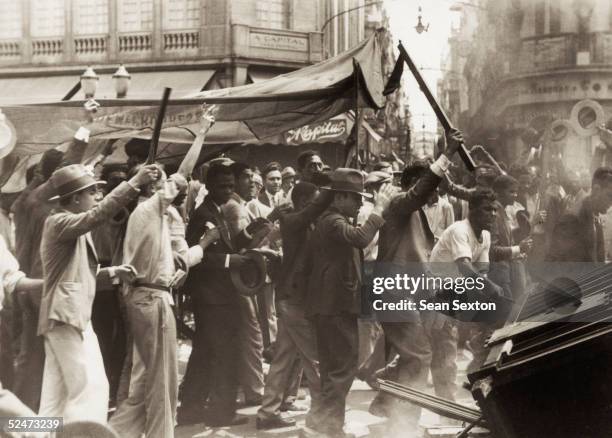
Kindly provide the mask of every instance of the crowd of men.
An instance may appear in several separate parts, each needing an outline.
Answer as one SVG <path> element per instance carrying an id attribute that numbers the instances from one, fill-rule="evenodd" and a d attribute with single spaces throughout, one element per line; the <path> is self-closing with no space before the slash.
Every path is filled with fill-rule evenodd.
<path id="1" fill-rule="evenodd" d="M 88 142 L 88 130 L 80 128 L 65 154 L 49 149 L 29 175 L 27 189 L 16 195 L 3 195 L 0 219 L 0 383 L 0 414 L 58 416 L 68 422 L 88 420 L 106 425 L 120 437 L 173 437 L 175 425 L 204 423 L 211 427 L 245 424 L 249 418 L 235 414 L 238 406 L 258 406 L 256 429 L 273 429 L 296 425 L 286 412 L 304 410 L 296 401 L 302 379 L 309 390 L 310 406 L 306 416 L 305 436 L 344 437 L 346 399 L 355 377 L 375 386 L 379 376 L 419 389 L 426 389 L 430 373 L 436 395 L 453 400 L 456 392 L 458 351 L 469 350 L 473 357 L 468 370 L 478 369 L 486 357 L 485 338 L 505 321 L 464 323 L 437 312 L 415 310 L 370 314 L 368 283 L 376 276 L 439 274 L 434 266 L 444 266 L 445 275 L 482 279 L 485 297 L 518 303 L 541 273 L 530 269 L 531 262 L 605 262 L 601 216 L 612 204 L 612 168 L 597 168 L 588 192 L 557 163 L 557 172 L 544 178 L 536 166 L 518 165 L 496 167 L 480 162 L 474 175 L 457 184 L 450 167 L 464 137 L 457 130 L 448 134 L 446 150 L 433 161 L 414 161 L 399 171 L 387 162 L 377 162 L 369 173 L 349 168 L 329 169 L 316 151 L 302 151 L 293 167 L 271 162 L 260 170 L 222 156 L 195 168 L 207 133 L 214 121 L 215 107 L 206 107 L 196 139 L 177 169 L 146 162 L 147 150 L 127 147 L 128 164 L 106 164 L 103 156 L 95 169 L 101 178 L 80 163 Z M 388 418 L 388 436 L 407 436 L 418 431 L 420 409 L 379 392 L 370 405 L 371 414 Z M 196 326 L 184 379 L 178 382 L 176 298 L 187 302 Z M 256 293 L 244 293 L 232 275 L 252 265 L 254 252 L 266 259 L 266 276 Z M 265 376 L 264 361 L 271 363 Z"/>

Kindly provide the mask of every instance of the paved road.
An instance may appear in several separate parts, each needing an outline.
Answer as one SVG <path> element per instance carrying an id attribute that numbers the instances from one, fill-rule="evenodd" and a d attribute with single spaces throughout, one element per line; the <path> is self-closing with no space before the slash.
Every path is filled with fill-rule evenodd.
<path id="1" fill-rule="evenodd" d="M 300 428 L 304 426 L 305 413 L 301 412 L 296 415 L 292 415 L 297 421 L 296 427 L 266 431 L 257 431 L 255 425 L 257 407 L 240 409 L 238 413 L 250 417 L 249 423 L 245 425 L 227 428 L 208 428 L 203 424 L 187 426 L 181 426 L 176 429 L 176 438 L 229 437 L 289 438 L 298 437 Z M 368 385 L 363 382 L 356 380 L 353 385 L 348 398 L 347 409 L 347 431 L 355 434 L 359 437 L 386 438 L 394 438 L 385 434 L 385 420 L 368 413 L 369 404 L 376 394 Z M 435 432 L 431 428 L 441 424 L 438 415 L 424 410 L 421 419 L 422 430 L 411 436 L 408 430 L 401 438 L 419 438 Z M 189 345 L 182 344 L 179 352 L 180 370 L 182 375 L 190 349 Z M 473 400 L 467 391 L 460 389 L 457 402 L 473 405 Z M 463 359 L 459 364 L 459 370 L 458 383 L 466 380 L 464 371 L 468 361 Z M 447 429 L 448 434 L 434 435 L 441 438 L 455 436 L 456 430 Z M 308 400 L 296 402 L 308 407 Z"/>

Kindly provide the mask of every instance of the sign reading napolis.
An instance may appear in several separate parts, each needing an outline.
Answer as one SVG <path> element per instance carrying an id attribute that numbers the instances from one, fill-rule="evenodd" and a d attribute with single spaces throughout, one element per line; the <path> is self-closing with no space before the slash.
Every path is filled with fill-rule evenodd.
<path id="1" fill-rule="evenodd" d="M 320 143 L 343 140 L 347 133 L 347 125 L 346 120 L 330 120 L 316 124 L 306 125 L 299 128 L 287 131 L 284 135 L 285 142 L 290 145 L 297 145 L 307 143 Z"/>

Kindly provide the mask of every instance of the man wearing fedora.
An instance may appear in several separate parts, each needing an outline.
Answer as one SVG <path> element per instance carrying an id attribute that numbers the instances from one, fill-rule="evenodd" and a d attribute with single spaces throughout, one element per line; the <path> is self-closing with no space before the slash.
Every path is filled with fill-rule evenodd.
<path id="1" fill-rule="evenodd" d="M 11 207 L 14 214 L 16 256 L 23 271 L 32 278 L 42 278 L 43 270 L 41 259 L 40 248 L 45 220 L 57 204 L 48 200 L 55 194 L 55 190 L 49 179 L 56 169 L 72 164 L 80 163 L 87 148 L 89 131 L 81 126 L 76 132 L 65 154 L 53 148 L 46 151 L 36 167 L 32 178 Z M 19 326 L 20 332 L 20 346 L 15 368 L 15 383 L 12 389 L 19 398 L 34 411 L 38 411 L 39 407 L 45 358 L 44 343 L 42 337 L 37 336 L 41 292 L 38 294 L 20 295 L 16 297 L 15 309 L 21 318 Z"/>
<path id="2" fill-rule="evenodd" d="M 153 181 L 158 175 L 157 167 L 145 166 L 129 181 L 121 184 L 102 200 L 98 187 L 103 182 L 95 180 L 90 172 L 82 165 L 76 164 L 57 169 L 51 176 L 50 181 L 57 194 L 52 200 L 59 200 L 59 208 L 53 211 L 45 222 L 42 238 L 41 250 L 44 278 L 44 285 L 39 319 L 38 334 L 44 336 L 46 354 L 40 412 L 41 416 L 61 416 L 66 421 L 87 419 L 106 423 L 109 388 L 97 339 L 90 322 L 93 301 L 96 291 L 96 281 L 129 281 L 134 275 L 133 268 L 126 265 L 100 269 L 90 232 L 94 228 L 109 220 L 138 195 L 140 185 Z"/>
<path id="3" fill-rule="evenodd" d="M 313 262 L 308 289 L 309 314 L 313 317 L 320 363 L 321 385 L 321 415 L 316 424 L 312 425 L 316 431 L 335 436 L 343 436 L 346 398 L 357 371 L 358 361 L 358 316 L 360 312 L 360 297 L 363 250 L 372 240 L 377 231 L 384 223 L 383 212 L 389 203 L 395 189 L 390 185 L 383 186 L 377 196 L 374 207 L 367 221 L 361 226 L 352 225 L 362 204 L 362 197 L 372 198 L 371 194 L 365 193 L 363 173 L 354 169 L 338 168 L 331 175 L 331 185 L 328 189 L 333 192 L 334 198 L 331 205 L 321 216 L 316 225 L 311 242 L 313 251 L 312 256 Z"/>

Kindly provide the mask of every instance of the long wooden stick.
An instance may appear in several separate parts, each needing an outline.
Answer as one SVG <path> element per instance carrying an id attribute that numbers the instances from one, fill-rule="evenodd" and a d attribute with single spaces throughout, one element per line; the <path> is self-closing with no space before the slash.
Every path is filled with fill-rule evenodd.
<path id="1" fill-rule="evenodd" d="M 164 90 L 157 117 L 155 124 L 153 133 L 150 144 L 148 157 L 146 163 L 147 164 L 153 164 L 156 158 L 158 147 L 159 139 L 168 102 L 172 89 L 165 87 Z"/>
<path id="2" fill-rule="evenodd" d="M 411 59 L 400 40 L 398 47 L 400 53 L 416 80 L 435 113 L 437 118 L 447 134 L 454 128 L 447 115 L 439 105 L 423 78 L 418 69 Z M 459 150 L 459 154 L 469 171 L 475 171 L 476 165 L 466 147 L 462 144 Z"/>

